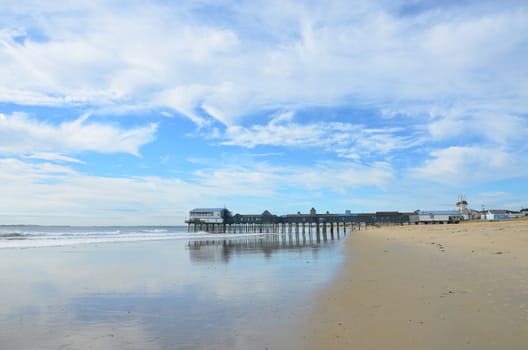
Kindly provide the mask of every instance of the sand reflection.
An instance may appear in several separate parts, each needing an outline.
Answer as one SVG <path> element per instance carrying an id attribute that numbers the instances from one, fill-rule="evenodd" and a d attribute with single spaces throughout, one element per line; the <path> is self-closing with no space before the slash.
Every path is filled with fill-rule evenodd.
<path id="1" fill-rule="evenodd" d="M 2 251 L 0 270 L 3 292 L 0 296 L 0 343 L 7 348 L 51 348 L 74 349 L 91 347 L 101 349 L 124 348 L 128 349 L 207 348 L 228 349 L 256 341 L 262 328 L 281 327 L 288 318 L 284 316 L 329 279 L 341 257 L 336 251 L 340 237 L 304 237 L 273 235 L 258 235 L 245 237 L 137 243 L 109 244 Z"/>
<path id="2" fill-rule="evenodd" d="M 329 244 L 340 239 L 346 235 L 337 233 L 335 234 L 321 235 L 281 234 L 264 234 L 256 236 L 239 237 L 234 239 L 224 238 L 220 239 L 192 240 L 187 243 L 188 248 L 191 261 L 195 262 L 220 261 L 218 262 L 228 263 L 234 255 L 247 254 L 253 254 L 260 255 L 270 260 L 273 254 L 281 250 L 293 250 L 298 251 L 309 250 L 312 254 L 312 258 L 316 259 L 318 250 Z"/>

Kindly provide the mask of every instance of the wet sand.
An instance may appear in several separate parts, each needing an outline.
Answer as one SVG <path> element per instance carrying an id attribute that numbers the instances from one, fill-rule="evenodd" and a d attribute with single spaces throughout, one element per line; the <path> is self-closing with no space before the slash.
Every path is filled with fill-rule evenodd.
<path id="1" fill-rule="evenodd" d="M 307 349 L 291 337 L 290 327 L 302 319 L 300 312 L 329 281 L 342 264 L 343 258 L 339 253 L 344 242 L 337 239 L 299 239 L 291 235 L 228 235 L 191 239 L 183 232 L 182 237 L 174 239 L 130 242 L 124 241 L 19 249 L 0 249 L 0 349 L 61 349 L 66 350 L 89 349 L 107 350 L 122 349 L 147 349 L 151 350 L 172 349 Z"/>
<path id="2" fill-rule="evenodd" d="M 348 237 L 343 250 L 346 260 L 343 269 L 331 286 L 323 291 L 302 328 L 304 340 L 314 349 L 526 349 L 528 342 L 528 220 L 518 220 L 503 222 L 469 222 L 456 225 L 420 225 L 371 228 L 357 232 Z"/>

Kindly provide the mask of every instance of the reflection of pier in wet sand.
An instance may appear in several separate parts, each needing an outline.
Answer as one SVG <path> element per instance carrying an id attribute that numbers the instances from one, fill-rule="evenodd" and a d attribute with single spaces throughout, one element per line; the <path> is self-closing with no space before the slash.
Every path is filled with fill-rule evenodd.
<path id="1" fill-rule="evenodd" d="M 297 250 L 305 248 L 309 248 L 316 251 L 320 245 L 343 238 L 347 234 L 338 232 L 332 233 L 279 233 L 267 233 L 255 236 L 256 235 L 239 236 L 230 238 L 207 240 L 193 240 L 188 242 L 188 247 L 191 259 L 198 261 L 208 261 L 219 260 L 227 262 L 233 254 L 244 254 L 261 253 L 267 257 L 271 257 L 274 251 L 282 249 L 288 249 Z"/>

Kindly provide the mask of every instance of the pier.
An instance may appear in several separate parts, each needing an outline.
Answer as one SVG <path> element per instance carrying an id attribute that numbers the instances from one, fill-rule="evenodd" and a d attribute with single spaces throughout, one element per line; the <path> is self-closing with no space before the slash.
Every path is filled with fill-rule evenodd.
<path id="1" fill-rule="evenodd" d="M 345 234 L 349 231 L 358 230 L 369 225 L 398 224 L 409 223 L 409 214 L 396 212 L 382 212 L 359 214 L 353 214 L 349 212 L 342 214 L 324 213 L 319 215 L 313 207 L 308 214 L 297 213 L 279 216 L 272 214 L 267 210 L 260 214 L 238 214 L 232 215 L 227 209 L 215 208 L 211 209 L 194 209 L 191 213 L 190 218 L 186 221 L 189 232 L 230 233 L 270 233 L 304 235 L 332 235 L 341 233 Z"/>

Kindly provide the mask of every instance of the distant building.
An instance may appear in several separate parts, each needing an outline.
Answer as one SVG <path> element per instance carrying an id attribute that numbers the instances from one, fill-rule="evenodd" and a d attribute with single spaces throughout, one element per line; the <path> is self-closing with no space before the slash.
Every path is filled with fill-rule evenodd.
<path id="1" fill-rule="evenodd" d="M 465 212 L 468 208 L 468 202 L 465 195 L 464 194 L 460 194 L 457 201 L 456 205 L 458 208 L 460 212 Z"/>
<path id="2" fill-rule="evenodd" d="M 510 213 L 506 210 L 490 210 L 483 212 L 481 215 L 481 219 L 484 220 L 506 220 L 510 219 Z"/>
<path id="3" fill-rule="evenodd" d="M 459 223 L 464 218 L 463 214 L 458 211 L 423 211 L 418 210 L 414 214 L 410 215 L 410 223 L 418 224 L 423 223 L 421 224 L 451 223 Z"/>
<path id="4" fill-rule="evenodd" d="M 517 218 L 521 218 L 525 216 L 525 214 L 520 211 L 509 211 L 509 218 L 512 219 Z"/>
<path id="5" fill-rule="evenodd" d="M 374 214 L 373 218 L 376 223 L 381 223 L 379 224 L 388 223 L 408 223 L 410 219 L 409 214 L 410 213 L 402 213 L 398 211 L 378 211 Z"/>
<path id="6" fill-rule="evenodd" d="M 461 194 L 458 198 L 456 205 L 462 215 L 464 220 L 470 220 L 479 219 L 481 218 L 481 214 L 479 211 L 475 210 L 469 208 L 467 199 L 465 195 Z"/>

